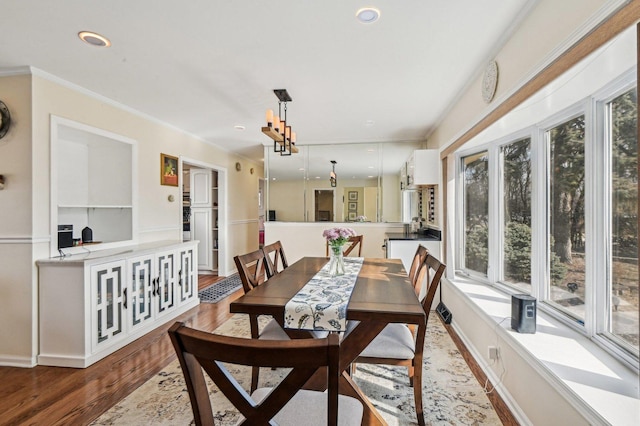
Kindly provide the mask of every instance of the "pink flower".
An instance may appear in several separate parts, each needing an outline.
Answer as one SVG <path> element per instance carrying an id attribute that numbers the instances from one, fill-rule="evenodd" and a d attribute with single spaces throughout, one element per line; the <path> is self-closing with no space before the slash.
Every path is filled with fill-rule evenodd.
<path id="1" fill-rule="evenodd" d="M 323 231 L 323 237 L 327 240 L 330 245 L 335 246 L 341 246 L 346 243 L 351 236 L 355 236 L 356 234 L 354 230 L 349 228 L 342 228 L 339 227 L 327 229 Z"/>

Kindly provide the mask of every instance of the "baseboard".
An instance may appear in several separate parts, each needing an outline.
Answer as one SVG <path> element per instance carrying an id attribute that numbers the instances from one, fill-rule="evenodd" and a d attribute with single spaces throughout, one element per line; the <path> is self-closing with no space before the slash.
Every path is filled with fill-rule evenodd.
<path id="1" fill-rule="evenodd" d="M 485 361 L 483 356 L 478 352 L 472 342 L 467 337 L 455 321 L 452 321 L 451 326 L 484 373 L 488 378 L 495 390 L 507 406 L 520 425 L 527 426 L 532 426 L 533 424 L 529 419 L 509 392 L 502 384 L 500 379 Z"/>
<path id="2" fill-rule="evenodd" d="M 20 357 L 5 355 L 0 355 L 0 366 L 12 367 L 29 368 L 35 367 L 37 364 L 36 357 Z"/>

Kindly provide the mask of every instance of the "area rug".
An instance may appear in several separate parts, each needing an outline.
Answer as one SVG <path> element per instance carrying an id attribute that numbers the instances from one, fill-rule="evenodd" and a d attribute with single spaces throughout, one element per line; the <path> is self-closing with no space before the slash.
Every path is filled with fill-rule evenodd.
<path id="1" fill-rule="evenodd" d="M 500 421 L 483 390 L 474 377 L 437 316 L 431 316 L 426 337 L 423 381 L 423 396 L 426 425 L 501 425 Z M 194 423 L 188 395 L 178 361 L 174 362 L 96 420 L 92 425 L 189 425 Z M 407 368 L 359 364 L 354 379 L 382 415 L 389 425 L 417 425 L 413 399 L 413 389 L 408 386 Z M 213 384 L 208 382 L 216 425 L 236 425 L 240 415 Z M 215 331 L 220 334 L 249 337 L 249 324 L 247 315 L 236 314 Z M 269 386 L 283 374 L 282 370 L 261 369 L 259 386 Z M 250 382 L 250 369 L 243 367 L 229 367 L 234 375 L 240 374 L 241 383 L 247 390 Z"/>
<path id="2" fill-rule="evenodd" d="M 201 290 L 197 293 L 202 303 L 215 303 L 223 299 L 232 293 L 242 288 L 242 284 L 241 279 L 237 273 L 236 273 Z"/>

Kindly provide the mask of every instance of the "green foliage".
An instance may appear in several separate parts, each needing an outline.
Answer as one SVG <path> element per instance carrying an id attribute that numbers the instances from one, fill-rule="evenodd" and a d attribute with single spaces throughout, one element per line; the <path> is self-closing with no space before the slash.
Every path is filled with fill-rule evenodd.
<path id="1" fill-rule="evenodd" d="M 479 223 L 467 230 L 466 238 L 465 263 L 466 268 L 485 274 L 487 273 L 488 265 L 488 227 L 486 223 Z"/>

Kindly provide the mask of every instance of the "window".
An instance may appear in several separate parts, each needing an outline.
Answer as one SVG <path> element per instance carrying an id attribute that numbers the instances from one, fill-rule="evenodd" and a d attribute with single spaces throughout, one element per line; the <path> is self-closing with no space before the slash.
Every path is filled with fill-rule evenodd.
<path id="1" fill-rule="evenodd" d="M 638 315 L 639 304 L 638 281 L 639 274 L 638 261 L 638 196 L 637 117 L 637 96 L 635 87 L 618 96 L 608 103 L 605 113 L 608 121 L 606 138 L 609 139 L 611 153 L 610 180 L 611 229 L 610 234 L 611 270 L 606 293 L 606 332 L 621 341 L 622 345 L 638 353 L 639 346 L 638 341 L 639 326 Z"/>
<path id="2" fill-rule="evenodd" d="M 531 138 L 526 138 L 501 147 L 503 198 L 503 223 L 502 232 L 504 256 L 503 254 L 502 282 L 531 294 L 531 178 Z"/>
<path id="3" fill-rule="evenodd" d="M 467 275 L 518 292 L 534 295 L 543 309 L 574 327 L 630 363 L 637 363 L 639 351 L 639 328 L 638 187 L 637 98 L 634 75 L 630 73 L 591 96 L 591 102 L 582 101 L 544 120 L 544 124 L 517 130 L 518 136 L 496 139 L 460 154 L 460 221 L 458 269 Z"/>
<path id="4" fill-rule="evenodd" d="M 585 135 L 585 116 L 581 115 L 556 126 L 546 132 L 549 153 L 548 170 L 548 215 L 549 219 L 547 281 L 549 286 L 547 300 L 577 319 L 584 322 L 585 284 Z"/>
<path id="5" fill-rule="evenodd" d="M 463 158 L 464 180 L 464 212 L 465 234 L 464 256 L 465 262 L 464 268 L 469 271 L 474 271 L 486 276 L 488 268 L 488 213 L 489 197 L 488 156 L 487 151 Z"/>

